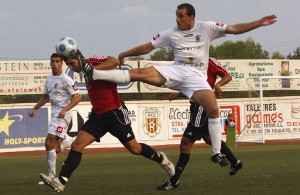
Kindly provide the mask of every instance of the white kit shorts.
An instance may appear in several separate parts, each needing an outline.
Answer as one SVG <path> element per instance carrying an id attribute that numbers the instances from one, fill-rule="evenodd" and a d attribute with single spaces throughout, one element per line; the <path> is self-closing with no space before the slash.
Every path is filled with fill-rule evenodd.
<path id="1" fill-rule="evenodd" d="M 179 91 L 184 94 L 184 95 L 190 99 L 195 91 L 204 90 L 208 89 L 212 90 L 210 86 L 207 82 L 206 80 L 206 76 L 204 76 L 202 72 L 194 67 L 182 65 L 171 65 L 169 66 L 154 66 L 154 67 L 159 73 L 165 77 L 167 81 L 166 82 L 162 87 L 173 89 Z"/>
<path id="2" fill-rule="evenodd" d="M 48 129 L 48 133 L 54 135 L 55 135 L 63 139 L 65 138 L 68 128 L 72 118 L 72 116 L 71 114 L 67 114 L 66 113 L 65 118 L 61 119 L 56 117 L 53 117 L 50 122 L 49 128 Z"/>

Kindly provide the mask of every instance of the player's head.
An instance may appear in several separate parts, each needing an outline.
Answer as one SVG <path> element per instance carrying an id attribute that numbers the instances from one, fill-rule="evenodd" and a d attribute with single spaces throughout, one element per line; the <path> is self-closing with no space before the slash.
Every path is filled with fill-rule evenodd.
<path id="1" fill-rule="evenodd" d="M 176 15 L 176 20 L 178 28 L 179 29 L 183 31 L 190 30 L 194 25 L 195 14 L 195 10 L 193 6 L 192 5 L 187 3 L 184 3 L 177 6 Z"/>
<path id="2" fill-rule="evenodd" d="M 81 71 L 81 67 L 86 63 L 86 61 L 84 57 L 79 49 L 77 49 L 76 54 L 72 57 L 65 57 L 64 60 L 67 66 L 72 70 L 78 73 Z"/>
<path id="3" fill-rule="evenodd" d="M 62 56 L 56 53 L 53 53 L 50 58 L 50 65 L 52 70 L 52 74 L 55 75 L 60 75 L 62 72 L 63 60 Z"/>

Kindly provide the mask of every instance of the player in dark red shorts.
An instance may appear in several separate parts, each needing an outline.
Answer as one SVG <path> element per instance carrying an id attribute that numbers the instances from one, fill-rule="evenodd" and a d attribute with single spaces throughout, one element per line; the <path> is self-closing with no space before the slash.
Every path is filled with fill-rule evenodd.
<path id="1" fill-rule="evenodd" d="M 143 143 L 137 143 L 131 127 L 131 123 L 128 110 L 124 104 L 123 100 L 120 97 L 117 90 L 117 84 L 100 80 L 94 81 L 86 82 L 86 85 L 92 106 L 92 110 L 89 116 L 89 118 L 78 133 L 77 137 L 73 143 L 71 149 L 67 158 L 64 162 L 59 176 L 49 179 L 44 173 L 40 174 L 41 179 L 56 192 L 60 192 L 64 191 L 65 186 L 72 173 L 79 166 L 82 156 L 82 152 L 84 148 L 93 142 L 99 140 L 108 132 L 117 138 L 132 154 L 141 155 L 158 163 L 163 167 L 170 176 L 172 176 L 176 173 L 172 163 L 163 152 L 153 150 L 151 147 Z M 76 55 L 73 57 L 64 59 L 67 65 L 72 70 L 79 73 L 81 71 L 81 67 L 88 63 L 92 65 L 96 69 L 107 70 L 115 68 L 120 64 L 117 58 L 112 57 L 94 56 L 86 60 L 78 49 Z"/>
<path id="2" fill-rule="evenodd" d="M 208 116 L 206 111 L 202 107 L 195 103 L 191 101 L 190 110 L 190 121 L 185 131 L 181 140 L 180 149 L 180 155 L 175 170 L 175 175 L 168 180 L 167 180 L 161 185 L 156 188 L 159 190 L 171 190 L 179 186 L 179 179 L 190 158 L 191 149 L 196 140 L 200 140 L 203 139 L 207 144 L 211 145 L 210 135 L 208 129 Z M 209 58 L 209 63 L 207 75 L 208 75 L 207 81 L 212 88 L 215 89 L 215 93 L 217 97 L 222 98 L 222 90 L 220 87 L 226 84 L 231 81 L 232 77 L 228 73 L 217 60 L 213 58 Z M 243 167 L 243 163 L 235 157 L 231 151 L 227 146 L 223 140 L 221 146 L 221 153 L 224 154 L 229 161 L 231 165 L 229 174 L 232 175 L 236 174 L 238 170 Z M 182 94 L 178 93 L 172 93 L 169 97 L 170 101 Z M 216 82 L 217 76 L 219 76 L 222 78 L 217 84 Z"/>

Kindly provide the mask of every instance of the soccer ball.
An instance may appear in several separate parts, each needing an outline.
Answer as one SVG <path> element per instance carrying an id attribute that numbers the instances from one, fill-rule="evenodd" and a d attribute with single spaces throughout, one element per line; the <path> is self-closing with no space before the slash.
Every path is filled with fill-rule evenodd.
<path id="1" fill-rule="evenodd" d="M 76 54 L 77 50 L 77 44 L 75 40 L 73 38 L 69 37 L 65 37 L 61 39 L 60 39 L 56 45 L 56 51 L 57 53 L 66 57 L 72 57 Z"/>

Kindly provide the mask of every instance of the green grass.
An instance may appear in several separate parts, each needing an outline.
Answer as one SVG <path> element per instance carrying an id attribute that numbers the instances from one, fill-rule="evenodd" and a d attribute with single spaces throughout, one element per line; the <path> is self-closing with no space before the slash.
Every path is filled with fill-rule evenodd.
<path id="1" fill-rule="evenodd" d="M 265 194 L 284 194 L 288 195 L 293 194 L 299 194 L 300 184 L 300 145 L 264 145 L 260 146 L 252 146 L 233 148 L 234 152 L 238 158 L 243 160 L 244 164 L 244 168 L 234 176 L 228 176 L 229 169 L 220 167 L 210 162 L 209 158 L 210 148 L 198 148 L 193 150 L 190 161 L 183 174 L 180 181 L 180 185 L 176 190 L 161 192 L 156 190 L 156 186 L 168 177 L 162 168 L 155 163 L 140 156 L 134 156 L 126 152 L 105 153 L 91 154 L 85 154 L 78 169 L 73 174 L 66 188 L 64 194 L 70 194 L 74 195 L 87 194 L 118 195 L 131 194 L 164 194 L 181 195 L 186 194 L 190 195 L 203 194 Z M 46 164 L 45 157 L 41 156 L 34 157 L 28 156 L 21 156 L 12 158 L 0 158 L 0 194 L 7 195 L 20 194 L 24 195 L 41 194 L 55 194 L 45 186 L 37 185 L 40 171 L 46 173 Z M 165 152 L 175 165 L 179 154 L 178 150 L 165 150 Z M 58 155 L 58 171 L 66 155 Z"/>

